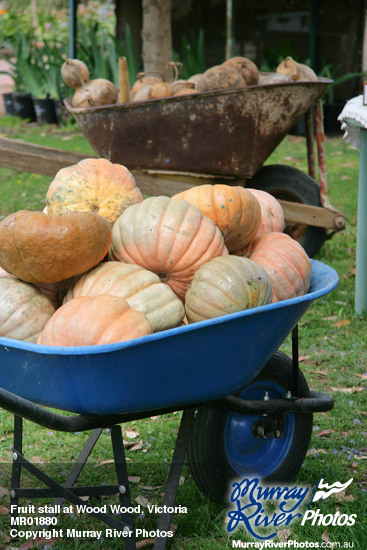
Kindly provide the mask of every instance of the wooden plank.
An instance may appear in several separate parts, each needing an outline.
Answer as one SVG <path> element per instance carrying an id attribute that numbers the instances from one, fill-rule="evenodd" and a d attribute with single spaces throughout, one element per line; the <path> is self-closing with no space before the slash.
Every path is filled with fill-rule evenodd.
<path id="1" fill-rule="evenodd" d="M 60 169 L 77 163 L 87 157 L 86 155 L 45 146 L 37 145 L 18 140 L 0 137 L 0 166 L 26 172 L 35 173 L 54 177 Z M 131 170 L 138 186 L 144 195 L 162 195 L 171 196 L 195 185 L 206 183 L 226 183 L 232 185 L 245 185 L 245 180 L 240 178 L 216 176 L 200 174 L 145 171 L 141 170 Z M 345 225 L 343 213 L 324 208 L 280 200 L 283 208 L 286 223 L 297 223 L 316 226 L 336 230 L 343 229 Z"/>
<path id="2" fill-rule="evenodd" d="M 86 155 L 45 146 L 37 145 L 18 140 L 0 137 L 0 166 L 26 172 L 50 176 L 55 176 L 58 170 L 76 163 L 86 157 Z"/>
<path id="3" fill-rule="evenodd" d="M 285 219 L 287 223 L 302 224 L 326 228 L 326 229 L 339 230 L 343 229 L 345 225 L 344 215 L 338 211 L 333 211 L 323 207 L 314 206 L 282 200 L 279 201 L 283 209 Z"/>

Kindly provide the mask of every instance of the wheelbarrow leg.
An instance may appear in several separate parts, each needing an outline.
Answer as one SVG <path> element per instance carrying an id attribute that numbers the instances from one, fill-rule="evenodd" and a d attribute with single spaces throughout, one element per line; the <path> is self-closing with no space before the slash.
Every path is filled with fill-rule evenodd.
<path id="1" fill-rule="evenodd" d="M 92 432 L 84 446 L 72 468 L 63 485 L 64 487 L 69 488 L 73 487 L 79 476 L 90 455 L 102 432 L 102 428 L 97 428 Z M 65 499 L 63 498 L 57 498 L 53 501 L 52 506 L 57 510 L 56 506 L 62 505 Z M 49 514 L 49 518 L 58 515 L 56 514 Z"/>
<path id="2" fill-rule="evenodd" d="M 20 485 L 21 473 L 21 465 L 17 461 L 13 459 L 12 466 L 11 486 L 10 497 L 10 509 L 11 511 L 10 516 L 15 518 L 18 514 L 17 510 L 18 510 L 19 497 L 14 489 L 19 489 Z M 18 453 L 22 453 L 23 427 L 23 420 L 20 416 L 14 415 L 14 440 L 13 452 Z M 11 507 L 15 505 L 15 508 Z M 16 512 L 12 512 L 13 509 Z"/>
<path id="3" fill-rule="evenodd" d="M 113 450 L 115 467 L 116 478 L 119 488 L 119 502 L 122 507 L 131 508 L 131 502 L 130 489 L 129 485 L 127 467 L 123 442 L 121 426 L 119 425 L 114 425 L 111 430 L 111 438 Z M 130 527 L 131 536 L 125 539 L 124 540 L 125 550 L 135 550 L 135 545 L 134 522 L 132 513 L 125 513 L 120 516 L 123 523 Z"/>
<path id="4" fill-rule="evenodd" d="M 195 409 L 189 409 L 184 411 L 182 417 L 178 433 L 174 452 L 167 479 L 165 492 L 163 500 L 163 506 L 169 507 L 173 507 L 175 503 L 178 488 L 183 466 L 185 460 L 189 436 L 192 428 L 195 414 Z M 172 513 L 168 512 L 162 512 L 159 517 L 158 524 L 158 531 L 168 531 L 171 523 Z M 167 537 L 156 537 L 153 550 L 164 550 L 166 547 Z"/>

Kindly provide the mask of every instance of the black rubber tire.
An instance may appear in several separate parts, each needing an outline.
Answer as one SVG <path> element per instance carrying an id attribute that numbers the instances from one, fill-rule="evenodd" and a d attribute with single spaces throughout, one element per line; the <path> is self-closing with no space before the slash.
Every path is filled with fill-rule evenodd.
<path id="1" fill-rule="evenodd" d="M 197 410 L 197 412 L 187 448 L 187 460 L 190 472 L 198 488 L 213 501 L 222 504 L 226 503 L 233 480 L 242 477 L 232 468 L 227 457 L 224 438 L 226 422 L 229 412 L 222 407 L 210 406 L 205 406 Z M 312 434 L 313 420 L 313 413 L 295 414 L 295 421 L 292 439 L 289 449 L 282 463 L 266 477 L 261 478 L 264 483 L 283 482 L 291 481 L 297 474 L 301 467 L 306 455 Z M 292 361 L 288 356 L 278 351 L 269 361 L 254 381 L 267 381 L 276 382 L 284 388 L 285 392 L 291 390 L 292 370 Z M 308 397 L 310 393 L 306 380 L 300 371 L 299 380 L 299 397 Z"/>
<path id="2" fill-rule="evenodd" d="M 276 198 L 316 206 L 321 206 L 319 186 L 309 175 L 294 167 L 278 164 L 280 165 L 269 165 L 262 167 L 252 179 L 248 181 L 247 186 L 266 191 Z M 307 253 L 310 257 L 314 256 L 321 248 L 326 238 L 326 232 L 324 228 L 296 224 L 286 226 L 285 232 L 289 234 L 302 245 Z"/>

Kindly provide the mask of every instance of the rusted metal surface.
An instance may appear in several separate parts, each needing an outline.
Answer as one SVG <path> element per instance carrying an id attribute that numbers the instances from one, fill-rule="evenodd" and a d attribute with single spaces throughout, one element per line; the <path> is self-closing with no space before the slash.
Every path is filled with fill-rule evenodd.
<path id="1" fill-rule="evenodd" d="M 126 165 L 129 169 L 146 169 L 191 172 L 248 177 L 253 176 L 297 121 L 326 90 L 330 80 L 319 77 L 317 82 L 292 82 L 253 86 L 241 89 L 219 91 L 138 102 L 79 109 L 72 108 L 69 100 L 64 101 L 67 109 L 74 115 L 79 126 L 98 156 Z"/>
<path id="2" fill-rule="evenodd" d="M 315 160 L 314 143 L 313 118 L 313 108 L 311 107 L 306 114 L 306 136 L 307 152 L 308 172 L 309 176 L 316 180 Z"/>
<path id="3" fill-rule="evenodd" d="M 332 206 L 329 201 L 328 194 L 328 187 L 326 165 L 325 153 L 324 144 L 324 134 L 323 113 L 323 109 L 321 100 L 317 100 L 315 104 L 315 120 L 316 140 L 318 156 L 319 177 L 320 197 L 321 202 L 322 206 L 331 210 L 335 210 Z"/>

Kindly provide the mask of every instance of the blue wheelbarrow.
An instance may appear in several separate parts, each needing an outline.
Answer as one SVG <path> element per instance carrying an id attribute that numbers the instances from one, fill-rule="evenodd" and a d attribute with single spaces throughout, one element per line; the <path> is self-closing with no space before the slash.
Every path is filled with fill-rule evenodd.
<path id="1" fill-rule="evenodd" d="M 43 346 L 0 337 L 0 406 L 14 414 L 15 422 L 11 489 L 11 504 L 18 505 L 20 498 L 54 498 L 55 505 L 66 500 L 72 504 L 85 504 L 81 496 L 117 495 L 125 512 L 118 517 L 95 511 L 90 514 L 113 528 L 130 533 L 123 541 L 126 550 L 136 549 L 129 483 L 120 423 L 176 411 L 183 411 L 174 453 L 168 473 L 162 511 L 158 520 L 158 532 L 163 534 L 156 537 L 154 550 L 166 548 L 168 531 L 183 465 L 186 458 L 193 478 L 200 490 L 214 501 L 224 502 L 234 479 L 257 476 L 266 482 L 285 482 L 294 478 L 304 461 L 311 437 L 314 413 L 333 409 L 333 398 L 323 393 L 310 391 L 298 364 L 298 338 L 297 323 L 313 302 L 332 291 L 338 285 L 338 276 L 334 269 L 320 261 L 312 260 L 312 277 L 309 293 L 303 296 L 205 321 L 160 332 L 127 342 L 87 347 L 60 347 Z M 62 486 L 25 458 L 22 448 L 22 422 L 23 418 L 50 429 L 68 432 L 92 430 L 91 435 Z M 110 428 L 116 473 L 116 485 L 81 487 L 74 485 L 100 434 L 104 428 Z M 47 488 L 23 488 L 19 486 L 22 467 L 44 484 Z M 285 339 L 292 332 L 292 359 L 278 350 Z M 49 407 L 72 413 L 68 415 L 52 412 Z"/>

